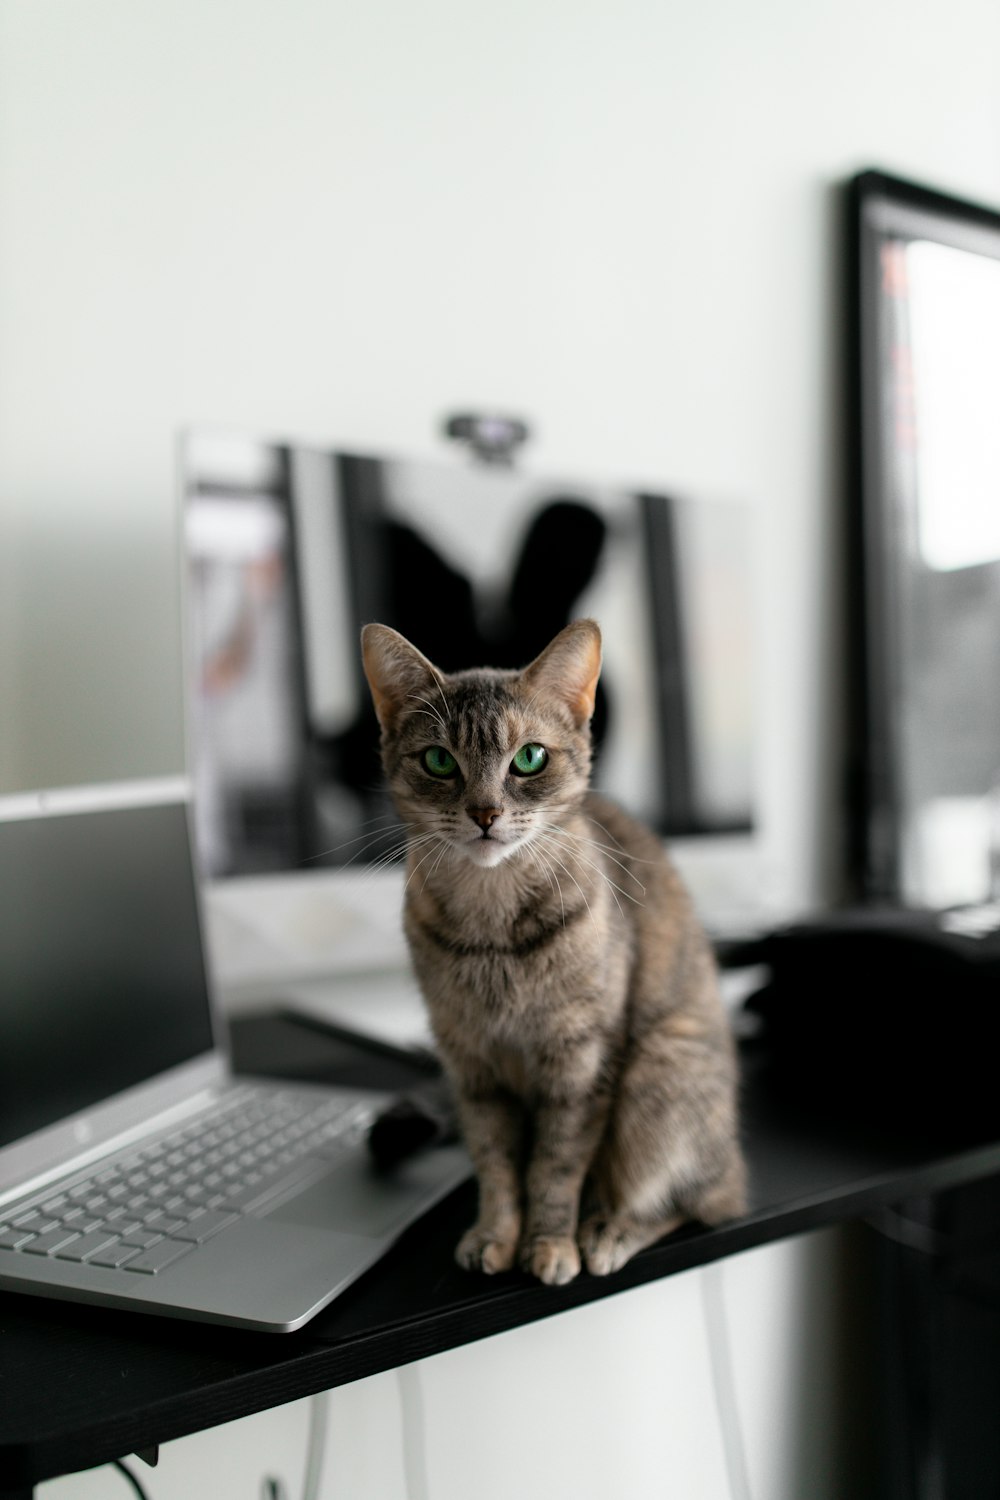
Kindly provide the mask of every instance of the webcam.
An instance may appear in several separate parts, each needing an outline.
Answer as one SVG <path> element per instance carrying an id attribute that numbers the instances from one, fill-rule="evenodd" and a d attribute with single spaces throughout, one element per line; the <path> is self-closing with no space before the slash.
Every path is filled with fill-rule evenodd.
<path id="1" fill-rule="evenodd" d="M 478 460 L 493 465 L 511 465 L 516 449 L 528 440 L 531 431 L 523 420 L 501 414 L 479 413 L 460 413 L 448 417 L 444 425 L 445 435 L 453 440 L 466 443 Z"/>

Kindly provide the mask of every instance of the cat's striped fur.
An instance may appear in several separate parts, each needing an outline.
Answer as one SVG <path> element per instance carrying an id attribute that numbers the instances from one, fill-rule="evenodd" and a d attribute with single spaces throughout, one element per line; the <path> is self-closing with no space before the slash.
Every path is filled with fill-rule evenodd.
<path id="1" fill-rule="evenodd" d="M 591 755 L 589 727 L 600 664 L 600 633 L 594 621 L 576 621 L 522 672 L 487 669 L 443 675 L 397 632 L 376 624 L 363 631 L 364 662 L 382 728 L 382 762 L 409 840 L 404 926 L 441 1055 L 454 1087 L 463 1132 L 480 1181 L 479 1217 L 457 1246 L 460 1264 L 494 1273 L 520 1262 L 545 1282 L 565 1283 L 585 1264 L 592 1273 L 608 1273 L 687 1218 L 713 1224 L 744 1211 L 744 1167 L 738 1144 L 734 1051 L 709 946 L 678 876 L 654 834 L 588 788 Z M 548 758 L 538 774 L 517 774 L 513 758 L 524 745 L 543 746 Z M 423 757 L 433 745 L 455 761 L 451 775 L 431 775 Z"/>

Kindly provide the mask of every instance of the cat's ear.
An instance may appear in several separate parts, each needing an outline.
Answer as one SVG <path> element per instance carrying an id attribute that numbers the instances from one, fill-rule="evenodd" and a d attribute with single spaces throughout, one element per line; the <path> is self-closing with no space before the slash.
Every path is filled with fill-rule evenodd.
<path id="1" fill-rule="evenodd" d="M 590 619 L 579 619 L 564 628 L 522 674 L 523 679 L 533 692 L 552 696 L 566 704 L 579 728 L 591 718 L 594 710 L 596 690 L 601 667 L 601 634 L 597 623 Z"/>
<path id="2" fill-rule="evenodd" d="M 415 698 L 428 697 L 440 689 L 442 682 L 441 674 L 407 639 L 390 627 L 380 624 L 368 624 L 363 628 L 361 637 L 363 665 L 371 691 L 377 716 L 383 729 L 390 730 L 402 709 L 410 705 Z"/>

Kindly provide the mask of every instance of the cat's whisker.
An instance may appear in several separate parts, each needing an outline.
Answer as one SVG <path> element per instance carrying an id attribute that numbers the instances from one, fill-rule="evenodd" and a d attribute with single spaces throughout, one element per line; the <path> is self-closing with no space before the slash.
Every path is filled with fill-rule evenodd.
<path id="1" fill-rule="evenodd" d="M 526 707 L 529 713 L 533 714 L 537 709 L 541 694 L 541 690 L 539 689 L 528 697 L 526 701 Z"/>
<path id="2" fill-rule="evenodd" d="M 607 845 L 600 841 L 587 836 L 575 835 L 583 838 L 586 843 L 599 850 L 612 856 L 613 862 L 617 863 L 630 874 L 632 873 L 616 856 L 616 850 L 614 846 Z M 658 863 L 657 860 L 641 858 L 635 855 L 627 854 L 631 864 L 642 864 L 653 867 Z"/>
<path id="3" fill-rule="evenodd" d="M 621 896 L 636 906 L 643 906 L 644 902 L 625 890 L 615 882 L 602 870 L 598 866 L 594 866 L 590 861 L 584 860 L 583 862 L 595 871 L 608 887 L 620 912 L 625 915 L 617 896 Z"/>
<path id="4" fill-rule="evenodd" d="M 450 712 L 447 698 L 445 694 L 443 685 L 439 677 L 435 676 L 433 680 L 443 704 L 446 716 Z"/>
<path id="5" fill-rule="evenodd" d="M 407 830 L 404 840 L 403 847 L 412 851 L 440 838 L 439 833 L 433 830 L 428 830 L 422 833 L 415 834 L 411 830 Z"/>
<path id="6" fill-rule="evenodd" d="M 442 862 L 450 847 L 446 840 L 441 839 L 441 849 L 436 860 L 428 873 L 428 877 L 433 877 Z"/>
<path id="7" fill-rule="evenodd" d="M 547 833 L 557 841 L 561 839 L 561 846 L 565 852 L 572 852 L 584 865 L 593 870 L 606 883 L 610 890 L 620 913 L 625 914 L 618 899 L 618 893 L 637 906 L 643 903 L 616 883 L 607 873 L 600 864 L 587 857 L 575 845 L 575 838 L 565 830 L 549 828 Z"/>
<path id="8" fill-rule="evenodd" d="M 301 862 L 303 865 L 312 863 L 325 858 L 363 840 L 373 841 L 385 837 L 399 829 L 398 819 L 392 814 L 382 814 L 364 821 L 366 827 L 374 823 L 383 822 L 391 825 L 379 832 L 365 831 L 352 838 L 324 850 L 314 855 L 305 857 Z"/>
<path id="9" fill-rule="evenodd" d="M 447 728 L 440 712 L 431 701 L 418 694 L 408 694 L 408 699 L 425 704 L 424 710 L 416 710 L 415 712 L 422 713 L 431 718 L 438 726 L 443 737 L 447 737 Z"/>
<path id="10" fill-rule="evenodd" d="M 548 824 L 551 833 L 577 848 L 582 859 L 603 871 L 603 861 L 600 857 L 595 863 L 583 850 L 587 849 L 598 851 L 603 855 L 608 855 L 609 860 L 619 868 L 645 893 L 645 887 L 635 874 L 620 860 L 608 854 L 607 846 L 585 835 L 581 835 L 559 824 Z"/>
<path id="11" fill-rule="evenodd" d="M 441 738 L 445 737 L 444 726 L 441 724 L 440 717 L 429 710 L 425 709 L 418 709 L 413 711 L 415 715 L 427 717 L 431 719 L 441 733 Z"/>
<path id="12" fill-rule="evenodd" d="M 336 868 L 346 871 L 378 844 L 391 835 L 399 836 L 400 831 L 397 826 L 381 835 L 373 836 L 369 842 L 348 859 L 337 865 Z M 369 864 L 378 865 L 386 854 L 386 850 L 382 849 Z M 402 844 L 389 846 L 389 854 L 399 850 L 405 848 L 405 840 Z"/>
<path id="13" fill-rule="evenodd" d="M 397 836 L 397 843 L 392 846 L 393 849 L 405 850 L 414 842 L 421 843 L 433 835 L 429 833 L 415 834 L 410 826 L 403 824 L 398 824 L 391 832 Z M 383 850 L 383 854 L 389 852 Z"/>
<path id="14" fill-rule="evenodd" d="M 592 909 L 582 886 L 571 871 L 553 851 L 549 848 L 548 853 L 555 863 L 576 886 L 582 898 L 589 915 L 596 928 L 598 925 Z M 552 830 L 546 830 L 547 835 Z"/>
<path id="15" fill-rule="evenodd" d="M 434 836 L 429 835 L 417 841 L 416 846 L 409 837 L 404 837 L 396 844 L 392 846 L 371 863 L 362 876 L 362 880 L 369 880 L 374 875 L 380 873 L 393 865 L 401 861 L 411 848 L 420 846 Z"/>
<path id="16" fill-rule="evenodd" d="M 602 830 L 614 846 L 621 852 L 627 852 L 622 844 L 608 828 L 595 817 L 593 816 L 592 812 L 588 812 L 588 816 L 589 820 Z"/>
<path id="17" fill-rule="evenodd" d="M 405 855 L 409 846 L 405 839 L 381 853 L 378 858 L 372 861 L 364 872 L 362 878 L 366 879 L 388 868 L 395 863 L 399 862 Z"/>
<path id="18" fill-rule="evenodd" d="M 341 868 L 348 869 L 365 854 L 371 855 L 367 863 L 366 869 L 376 869 L 391 863 L 405 853 L 408 845 L 407 836 L 398 828 L 392 831 L 395 836 L 392 842 L 386 844 L 376 852 L 373 845 L 366 846 L 364 850 L 359 851 L 349 860 L 344 862 Z"/>
<path id="19" fill-rule="evenodd" d="M 542 870 L 549 882 L 551 888 L 555 891 L 559 898 L 561 913 L 562 925 L 565 929 L 566 921 L 565 905 L 561 885 L 552 868 L 550 863 L 537 844 L 533 843 L 526 847 L 541 866 Z"/>
<path id="20" fill-rule="evenodd" d="M 434 852 L 433 847 L 422 856 L 408 876 L 403 888 L 404 896 L 414 877 Z M 447 842 L 435 834 L 428 834 L 421 840 L 416 841 L 410 848 L 417 847 L 427 842 L 442 844 L 442 851 L 446 851 L 448 847 Z"/>
<path id="21" fill-rule="evenodd" d="M 623 862 L 612 855 L 606 846 L 597 841 L 585 836 L 578 835 L 565 828 L 561 828 L 557 831 L 564 837 L 571 840 L 578 845 L 587 845 L 606 854 L 612 863 L 619 867 L 627 877 L 634 881 L 643 895 L 646 895 L 646 888 L 638 878 Z M 600 868 L 599 864 L 594 868 Z"/>
<path id="22" fill-rule="evenodd" d="M 624 912 L 616 892 L 620 890 L 601 868 L 564 841 L 560 846 L 566 854 L 571 854 L 586 866 L 594 870 L 598 875 L 608 886 L 620 914 L 624 917 Z M 550 834 L 555 835 L 555 830 L 550 830 Z"/>
<path id="23" fill-rule="evenodd" d="M 651 868 L 659 863 L 656 859 L 643 858 L 629 853 L 615 836 L 607 829 L 605 825 L 588 812 L 588 820 L 602 830 L 612 842 L 614 848 L 610 845 L 605 845 L 595 840 L 595 845 L 609 852 L 617 851 L 628 855 L 633 863 L 649 865 Z"/>

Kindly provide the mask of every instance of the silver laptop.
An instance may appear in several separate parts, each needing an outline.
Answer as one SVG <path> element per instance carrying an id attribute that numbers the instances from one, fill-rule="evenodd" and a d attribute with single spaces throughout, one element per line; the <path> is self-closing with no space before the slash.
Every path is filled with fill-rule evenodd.
<path id="1" fill-rule="evenodd" d="M 236 1078 L 230 1070 L 210 992 L 191 849 L 189 786 L 180 779 L 0 797 L 0 1288 L 258 1329 L 288 1331 L 299 1327 L 360 1275 L 411 1222 L 470 1173 L 468 1160 L 458 1147 L 434 1149 L 381 1176 L 371 1163 L 364 1135 L 385 1097 L 328 1087 Z"/>

